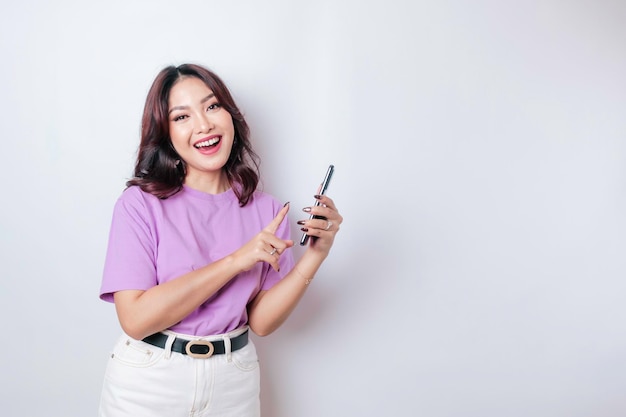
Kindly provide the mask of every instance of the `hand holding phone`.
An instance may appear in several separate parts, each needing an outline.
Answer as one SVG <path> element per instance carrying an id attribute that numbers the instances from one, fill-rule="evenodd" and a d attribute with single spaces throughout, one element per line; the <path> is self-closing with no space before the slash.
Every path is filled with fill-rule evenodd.
<path id="1" fill-rule="evenodd" d="M 334 165 L 330 164 L 328 168 L 320 187 L 319 195 L 324 195 L 328 188 L 329 184 L 334 172 Z M 303 233 L 299 244 L 303 246 L 307 244 L 309 237 L 306 233 Z M 325 219 L 324 217 L 311 215 L 309 219 L 314 219 L 312 218 L 321 219 Z M 313 206 L 319 206 L 320 202 L 316 200 Z"/>

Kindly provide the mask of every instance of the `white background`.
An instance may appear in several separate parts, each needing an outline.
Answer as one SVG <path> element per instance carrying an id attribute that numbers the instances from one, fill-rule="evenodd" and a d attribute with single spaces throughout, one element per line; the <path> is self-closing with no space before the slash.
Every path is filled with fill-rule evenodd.
<path id="1" fill-rule="evenodd" d="M 333 251 L 290 321 L 269 338 L 255 339 L 262 361 L 264 417 L 364 416 L 492 417 L 626 416 L 626 238 L 626 3 L 617 0 L 421 1 L 62 1 L 3 1 L 0 17 L 0 90 L 2 203 L 0 207 L 0 311 L 2 318 L 0 349 L 0 405 L 3 416 L 95 416 L 106 359 L 119 330 L 113 306 L 97 299 L 112 208 L 133 168 L 143 102 L 152 79 L 163 66 L 193 61 L 210 67 L 225 79 L 251 125 L 254 144 L 261 156 L 264 189 L 292 205 L 290 217 L 294 231 L 329 162 L 338 167 L 329 191 L 346 219 Z"/>

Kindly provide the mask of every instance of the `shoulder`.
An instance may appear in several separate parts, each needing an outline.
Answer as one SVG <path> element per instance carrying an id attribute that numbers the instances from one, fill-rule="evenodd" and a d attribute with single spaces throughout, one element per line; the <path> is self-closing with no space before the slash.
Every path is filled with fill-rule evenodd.
<path id="1" fill-rule="evenodd" d="M 134 205 L 151 206 L 162 206 L 180 199 L 185 193 L 179 192 L 165 199 L 160 198 L 148 192 L 144 191 L 137 184 L 126 188 L 122 193 L 118 199 L 118 203 Z"/>
<path id="2" fill-rule="evenodd" d="M 139 186 L 134 185 L 128 187 L 123 191 L 117 201 L 127 202 L 131 203 L 132 202 L 158 200 L 158 198 L 151 194 L 143 191 Z"/>
<path id="3" fill-rule="evenodd" d="M 144 191 L 138 186 L 130 186 L 123 191 L 119 197 L 115 205 L 115 213 L 118 215 L 128 215 L 141 217 L 145 217 L 149 214 L 152 214 L 156 208 L 160 207 L 163 201 L 157 197 L 149 193 Z"/>

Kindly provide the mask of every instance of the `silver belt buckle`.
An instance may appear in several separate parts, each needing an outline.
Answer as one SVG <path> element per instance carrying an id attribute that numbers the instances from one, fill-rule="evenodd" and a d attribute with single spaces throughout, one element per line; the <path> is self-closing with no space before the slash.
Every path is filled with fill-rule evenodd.
<path id="1" fill-rule="evenodd" d="M 208 341 L 202 340 L 192 340 L 187 343 L 185 347 L 185 351 L 188 356 L 195 358 L 203 359 L 204 358 L 208 358 L 212 356 L 214 352 L 214 347 L 212 343 Z M 207 346 L 209 350 L 205 353 L 196 353 L 191 351 L 192 346 Z"/>

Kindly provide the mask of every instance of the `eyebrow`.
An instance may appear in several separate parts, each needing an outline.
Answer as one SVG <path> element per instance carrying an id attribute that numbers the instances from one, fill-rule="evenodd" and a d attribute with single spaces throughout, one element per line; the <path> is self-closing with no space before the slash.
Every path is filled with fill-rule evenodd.
<path id="1" fill-rule="evenodd" d="M 189 108 L 189 106 L 176 106 L 169 109 L 168 114 L 170 114 L 174 111 L 179 110 L 185 110 Z M 210 94 L 201 100 L 201 103 L 205 103 L 206 102 L 212 98 L 216 96 L 214 95 L 216 94 L 212 93 Z"/>

